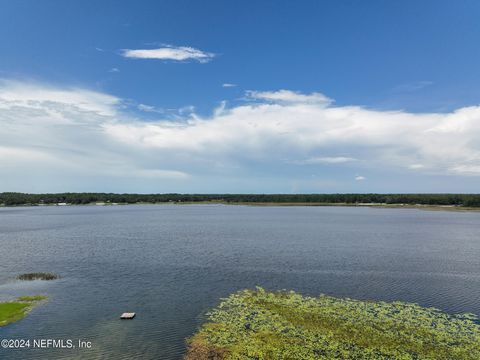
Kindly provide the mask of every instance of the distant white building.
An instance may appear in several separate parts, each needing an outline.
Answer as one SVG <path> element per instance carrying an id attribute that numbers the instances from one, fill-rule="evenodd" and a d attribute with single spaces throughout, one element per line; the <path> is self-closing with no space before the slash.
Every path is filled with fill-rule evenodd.
<path id="1" fill-rule="evenodd" d="M 67 206 L 68 204 L 64 202 L 60 202 L 62 203 L 57 203 L 57 206 Z"/>

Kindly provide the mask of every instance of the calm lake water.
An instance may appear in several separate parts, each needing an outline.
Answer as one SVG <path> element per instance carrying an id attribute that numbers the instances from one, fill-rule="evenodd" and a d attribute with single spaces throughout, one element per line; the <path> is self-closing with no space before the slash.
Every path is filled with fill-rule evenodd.
<path id="1" fill-rule="evenodd" d="M 9 300 L 21 295 L 47 294 L 50 302 L 37 308 L 23 320 L 0 329 L 0 338 L 27 339 L 83 339 L 94 343 L 90 350 L 0 350 L 1 359 L 135 359 L 181 359 L 185 349 L 185 339 L 193 334 L 203 320 L 204 313 L 222 298 L 240 289 L 262 286 L 268 289 L 293 289 L 309 295 L 328 294 L 362 299 L 401 300 L 436 307 L 449 312 L 472 312 L 480 315 L 480 213 L 427 211 L 408 209 L 378 209 L 346 207 L 261 207 L 202 205 L 135 205 L 108 207 L 92 206 L 11 208 L 0 208 L 0 300 Z M 36 271 L 56 272 L 62 276 L 59 281 L 16 282 L 16 274 Z M 118 316 L 125 311 L 136 311 L 137 317 L 131 321 L 121 321 Z"/>

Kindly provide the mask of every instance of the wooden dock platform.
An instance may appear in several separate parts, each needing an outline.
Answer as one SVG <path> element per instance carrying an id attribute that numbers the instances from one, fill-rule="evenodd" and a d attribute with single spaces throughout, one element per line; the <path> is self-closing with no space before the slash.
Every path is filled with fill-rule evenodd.
<path id="1" fill-rule="evenodd" d="M 136 315 L 137 314 L 133 312 L 129 312 L 127 313 L 123 313 L 120 317 L 120 319 L 133 319 Z"/>

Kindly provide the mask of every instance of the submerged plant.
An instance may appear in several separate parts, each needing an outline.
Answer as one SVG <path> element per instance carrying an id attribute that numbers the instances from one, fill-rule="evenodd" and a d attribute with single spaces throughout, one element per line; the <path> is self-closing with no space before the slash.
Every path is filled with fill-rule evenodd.
<path id="1" fill-rule="evenodd" d="M 20 280 L 53 280 L 58 279 L 59 276 L 57 274 L 46 272 L 37 272 L 33 273 L 28 273 L 22 274 L 17 277 Z"/>
<path id="2" fill-rule="evenodd" d="M 377 302 L 343 299 L 322 295 L 318 297 L 305 297 L 293 292 L 268 292 L 260 288 L 256 290 L 244 290 L 224 299 L 218 307 L 208 314 L 209 321 L 189 340 L 189 348 L 185 359 L 191 360 L 216 359 L 397 359 L 480 359 L 480 327 L 477 317 L 472 314 L 450 315 L 433 308 L 425 308 L 415 304 L 398 302 Z"/>

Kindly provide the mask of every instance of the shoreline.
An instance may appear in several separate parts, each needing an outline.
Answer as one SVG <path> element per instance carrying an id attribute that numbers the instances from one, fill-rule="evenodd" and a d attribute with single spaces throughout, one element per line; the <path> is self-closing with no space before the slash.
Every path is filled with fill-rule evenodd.
<path id="1" fill-rule="evenodd" d="M 418 204 L 398 204 L 376 203 L 328 203 L 306 202 L 237 202 L 215 201 L 199 201 L 195 202 L 155 202 L 119 203 L 108 203 L 100 204 L 96 203 L 80 204 L 28 204 L 10 205 L 0 204 L 0 208 L 35 207 L 48 207 L 93 206 L 106 207 L 114 206 L 137 205 L 218 205 L 273 207 L 325 207 L 357 207 L 381 209 L 413 209 L 429 211 L 480 212 L 480 207 L 468 207 L 453 205 L 440 205 Z"/>
<path id="2" fill-rule="evenodd" d="M 15 299 L 15 300 L 0 302 L 0 328 L 19 321 L 26 317 L 32 310 L 43 302 L 47 301 L 49 297 L 42 295 L 35 295 L 33 296 L 21 296 Z"/>

